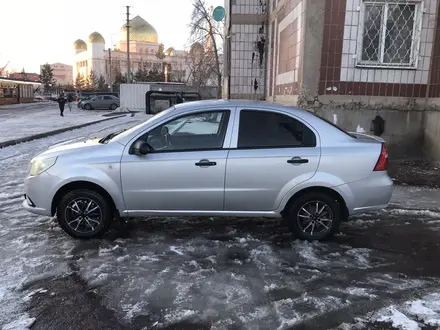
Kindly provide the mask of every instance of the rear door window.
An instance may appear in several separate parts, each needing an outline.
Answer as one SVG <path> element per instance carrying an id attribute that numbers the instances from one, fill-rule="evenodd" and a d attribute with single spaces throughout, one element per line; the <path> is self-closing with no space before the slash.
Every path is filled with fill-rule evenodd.
<path id="1" fill-rule="evenodd" d="M 307 147 L 316 147 L 316 138 L 314 133 L 305 125 L 299 121 L 291 117 L 286 115 L 268 111 L 246 110 L 240 111 L 240 118 L 238 140 L 237 147 L 242 149 L 265 148 L 284 148 Z"/>

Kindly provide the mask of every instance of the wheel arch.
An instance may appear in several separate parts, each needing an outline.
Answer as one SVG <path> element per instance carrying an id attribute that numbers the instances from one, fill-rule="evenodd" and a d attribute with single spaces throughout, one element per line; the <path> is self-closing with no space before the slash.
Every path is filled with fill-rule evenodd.
<path id="1" fill-rule="evenodd" d="M 87 181 L 73 181 L 75 182 L 70 182 L 60 187 L 54 196 L 52 200 L 51 207 L 51 213 L 53 217 L 56 213 L 56 209 L 60 202 L 63 196 L 69 192 L 78 189 L 88 189 L 96 192 L 100 194 L 109 201 L 113 209 L 118 212 L 115 202 L 109 193 L 102 187 L 95 183 Z"/>
<path id="2" fill-rule="evenodd" d="M 331 188 L 322 186 L 311 186 L 313 187 L 308 187 L 301 190 L 297 192 L 292 196 L 289 199 L 281 212 L 282 215 L 285 216 L 293 203 L 295 199 L 297 199 L 302 196 L 308 193 L 323 193 L 328 195 L 335 199 L 341 207 L 341 211 L 342 221 L 346 221 L 348 219 L 349 215 L 347 204 L 342 195 L 335 190 Z"/>

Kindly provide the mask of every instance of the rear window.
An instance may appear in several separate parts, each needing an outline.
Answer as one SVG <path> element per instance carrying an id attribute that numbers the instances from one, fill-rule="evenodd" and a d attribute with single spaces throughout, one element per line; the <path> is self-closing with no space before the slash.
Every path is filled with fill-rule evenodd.
<path id="1" fill-rule="evenodd" d="M 316 114 L 317 113 L 309 112 L 312 114 L 322 120 L 334 127 L 340 131 L 353 138 L 355 138 L 357 137 L 349 133 L 334 123 L 327 119 Z"/>

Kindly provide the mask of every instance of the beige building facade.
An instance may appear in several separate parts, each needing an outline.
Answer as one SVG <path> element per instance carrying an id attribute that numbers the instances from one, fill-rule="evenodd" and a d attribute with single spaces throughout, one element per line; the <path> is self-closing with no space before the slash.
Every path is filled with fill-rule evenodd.
<path id="1" fill-rule="evenodd" d="M 58 63 L 49 64 L 53 71 L 54 78 L 56 79 L 57 83 L 57 84 L 66 85 L 72 85 L 73 83 L 73 67 L 70 65 L 62 63 L 56 62 Z M 40 65 L 40 73 L 43 66 L 44 65 Z"/>

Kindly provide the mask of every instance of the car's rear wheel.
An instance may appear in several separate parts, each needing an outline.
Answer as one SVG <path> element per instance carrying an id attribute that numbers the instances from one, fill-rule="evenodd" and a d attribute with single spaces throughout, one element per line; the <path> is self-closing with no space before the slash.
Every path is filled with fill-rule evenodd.
<path id="1" fill-rule="evenodd" d="M 92 108 L 90 104 L 85 104 L 84 107 L 85 110 L 91 110 Z"/>
<path id="2" fill-rule="evenodd" d="M 295 200 L 291 206 L 288 215 L 288 224 L 293 233 L 297 238 L 310 241 L 327 239 L 332 236 L 339 228 L 341 221 L 341 213 L 340 206 L 336 200 L 327 194 L 318 192 L 310 192 L 312 193 L 307 193 Z"/>
<path id="3" fill-rule="evenodd" d="M 110 107 L 111 110 L 113 110 L 117 109 L 118 105 L 117 107 L 117 104 L 112 104 Z"/>
<path id="4" fill-rule="evenodd" d="M 60 225 L 64 231 L 72 237 L 85 239 L 99 237 L 107 231 L 114 217 L 113 209 L 109 201 L 102 195 L 92 190 L 84 189 L 78 189 L 69 192 L 63 196 L 57 209 L 57 217 Z"/>

